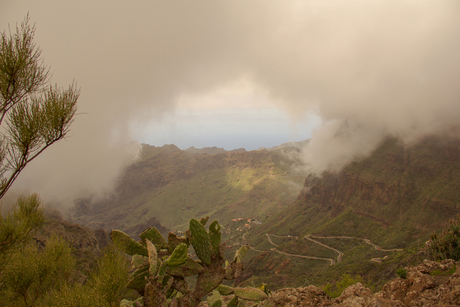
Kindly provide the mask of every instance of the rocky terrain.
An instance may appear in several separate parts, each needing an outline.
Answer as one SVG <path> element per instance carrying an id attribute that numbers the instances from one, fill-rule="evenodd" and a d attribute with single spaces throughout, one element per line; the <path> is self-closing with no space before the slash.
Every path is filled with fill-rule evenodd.
<path id="1" fill-rule="evenodd" d="M 401 306 L 460 306 L 460 269 L 453 260 L 446 260 L 442 262 L 437 262 L 426 260 L 418 266 L 407 268 L 407 277 L 394 279 L 385 284 L 381 292 L 374 293 L 368 288 L 359 283 L 349 286 L 338 298 L 334 299 L 330 298 L 322 289 L 315 286 L 311 286 L 300 288 L 291 288 L 281 289 L 273 293 L 269 300 L 269 306 L 316 306 L 320 307 L 325 306 L 337 307 L 342 306 L 352 307 Z M 451 273 L 454 269 L 456 271 L 451 275 L 447 275 Z M 440 275 L 444 272 L 446 275 Z"/>
<path id="2" fill-rule="evenodd" d="M 390 307 L 398 306 L 435 307 L 460 306 L 460 266 L 452 260 L 446 260 L 439 262 L 424 260 L 420 265 L 405 268 L 406 275 L 387 282 L 381 291 L 374 293 L 360 283 L 353 284 L 344 290 L 340 296 L 334 299 L 330 297 L 321 288 L 311 285 L 305 287 L 280 289 L 272 293 L 267 300 L 261 302 L 259 306 L 282 307 L 294 307 L 298 306 L 313 307 Z M 200 306 L 208 306 L 205 302 Z M 250 302 L 247 306 L 253 306 Z"/>

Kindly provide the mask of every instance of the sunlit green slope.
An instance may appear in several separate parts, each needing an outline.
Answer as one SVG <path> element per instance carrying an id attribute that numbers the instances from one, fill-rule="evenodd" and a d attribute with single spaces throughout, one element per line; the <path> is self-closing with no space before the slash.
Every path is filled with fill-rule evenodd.
<path id="1" fill-rule="evenodd" d="M 119 182 L 116 195 L 109 199 L 101 202 L 92 202 L 88 200 L 81 200 L 77 205 L 74 215 L 76 221 L 90 227 L 109 229 L 118 228 L 129 232 L 134 235 L 144 228 L 161 224 L 165 230 L 183 230 L 187 228 L 189 219 L 208 215 L 224 224 L 233 219 L 241 217 L 262 220 L 292 203 L 300 192 L 305 176 L 294 175 L 289 168 L 293 162 L 293 156 L 297 151 L 284 148 L 272 151 L 263 150 L 246 152 L 228 152 L 213 154 L 190 153 L 179 149 L 173 145 L 158 147 L 144 145 L 141 158 L 128 168 Z"/>

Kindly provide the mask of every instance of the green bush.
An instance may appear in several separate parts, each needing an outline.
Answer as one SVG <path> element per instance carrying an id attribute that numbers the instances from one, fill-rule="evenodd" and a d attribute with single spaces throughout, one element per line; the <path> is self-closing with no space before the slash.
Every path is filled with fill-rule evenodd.
<path id="1" fill-rule="evenodd" d="M 407 278 L 407 271 L 403 268 L 398 268 L 396 271 L 396 275 L 401 278 L 403 279 Z"/>
<path id="2" fill-rule="evenodd" d="M 80 285 L 78 284 L 71 287 L 71 286 L 66 285 L 61 288 L 50 293 L 42 306 L 76 307 L 112 307 L 108 303 L 91 288 L 86 285 Z"/>
<path id="3" fill-rule="evenodd" d="M 119 251 L 112 245 L 111 245 L 105 249 L 102 258 L 98 261 L 98 265 L 90 277 L 89 286 L 94 289 L 95 292 L 107 302 L 109 306 L 118 306 L 120 301 L 124 297 L 128 290 L 126 287 L 129 276 L 129 271 L 131 266 L 129 261 L 125 255 Z"/>
<path id="4" fill-rule="evenodd" d="M 128 290 L 126 286 L 129 276 L 130 264 L 125 255 L 118 251 L 113 246 L 109 246 L 104 250 L 103 255 L 99 260 L 97 266 L 90 276 L 88 282 L 84 285 L 77 284 L 72 286 L 66 285 L 60 289 L 55 289 L 46 299 L 44 306 L 55 306 L 84 307 L 88 306 L 95 307 L 110 307 L 119 306 L 121 300 L 125 297 Z"/>
<path id="5" fill-rule="evenodd" d="M 35 306 L 44 299 L 47 293 L 64 285 L 67 281 L 71 273 L 75 266 L 75 260 L 71 254 L 71 247 L 62 239 L 54 236 L 41 251 L 35 244 L 29 244 L 23 248 L 19 248 L 12 252 L 12 257 L 3 270 L 1 277 L 2 291 L 0 295 L 5 297 L 14 306 Z"/>
<path id="6" fill-rule="evenodd" d="M 458 215 L 456 219 L 450 220 L 447 224 L 446 222 L 445 228 L 439 236 L 435 231 L 432 235 L 431 239 L 428 243 L 427 250 L 432 259 L 437 260 L 452 259 L 457 261 L 460 260 L 460 215 Z"/>
<path id="7" fill-rule="evenodd" d="M 340 281 L 336 282 L 334 286 L 328 283 L 327 285 L 323 287 L 323 289 L 330 297 L 335 298 L 339 297 L 346 288 L 350 286 L 359 282 L 363 283 L 363 279 L 361 276 L 357 275 L 353 277 L 351 275 L 347 274 L 343 274 Z"/>
<path id="8" fill-rule="evenodd" d="M 33 194 L 27 197 L 22 196 L 18 198 L 12 209 L 5 215 L 0 214 L 0 273 L 4 266 L 9 260 L 14 251 L 28 243 L 32 239 L 32 234 L 42 226 L 44 222 L 44 216 L 40 198 L 37 194 Z"/>

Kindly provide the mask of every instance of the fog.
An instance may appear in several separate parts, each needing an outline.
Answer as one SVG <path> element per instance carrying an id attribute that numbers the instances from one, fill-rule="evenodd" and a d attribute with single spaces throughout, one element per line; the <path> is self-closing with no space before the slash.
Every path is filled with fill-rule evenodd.
<path id="1" fill-rule="evenodd" d="M 39 192 L 43 198 L 64 201 L 77 197 L 111 193 L 118 175 L 138 154 L 137 133 L 153 121 L 160 122 L 180 109 L 182 97 L 206 97 L 217 90 L 233 87 L 243 80 L 250 85 L 255 96 L 288 114 L 293 122 L 305 120 L 310 113 L 320 115 L 322 122 L 315 131 L 305 158 L 317 173 L 327 169 L 337 170 L 352 159 L 369 154 L 387 134 L 398 136 L 409 142 L 427 134 L 455 131 L 460 119 L 460 35 L 460 1 L 399 0 L 299 1 L 135 1 L 21 1 L 3 0 L 0 9 L 0 29 L 21 22 L 28 11 L 37 29 L 35 38 L 43 53 L 45 63 L 52 67 L 53 81 L 64 87 L 76 80 L 81 90 L 78 115 L 68 138 L 51 148 L 22 172 L 14 187 Z"/>

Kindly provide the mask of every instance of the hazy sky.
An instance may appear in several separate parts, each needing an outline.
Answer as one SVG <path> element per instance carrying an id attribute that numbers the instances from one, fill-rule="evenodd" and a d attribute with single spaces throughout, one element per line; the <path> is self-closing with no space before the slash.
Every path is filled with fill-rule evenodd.
<path id="1" fill-rule="evenodd" d="M 460 5 L 459 1 L 398 0 L 238 1 L 117 1 L 0 0 L 0 29 L 22 21 L 27 13 L 36 24 L 36 42 L 42 48 L 45 63 L 52 67 L 53 81 L 64 87 L 76 80 L 81 89 L 78 115 L 68 139 L 52 148 L 18 177 L 18 187 L 36 190 L 46 197 L 71 197 L 88 194 L 109 192 L 121 169 L 132 161 L 137 148 L 131 141 L 143 142 L 158 146 L 173 142 L 181 148 L 215 146 L 227 149 L 269 147 L 285 142 L 313 137 L 304 159 L 318 172 L 328 168 L 337 169 L 354 158 L 368 154 L 388 133 L 410 141 L 428 133 L 455 132 L 460 119 Z"/>

